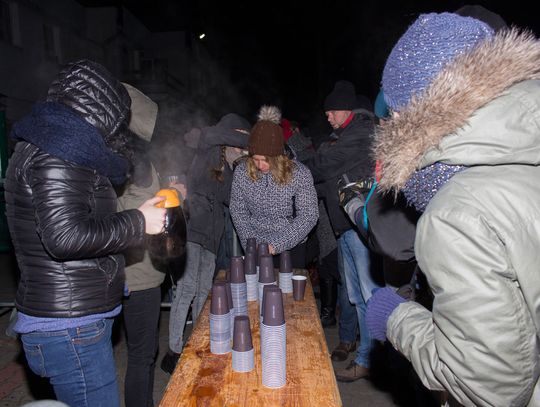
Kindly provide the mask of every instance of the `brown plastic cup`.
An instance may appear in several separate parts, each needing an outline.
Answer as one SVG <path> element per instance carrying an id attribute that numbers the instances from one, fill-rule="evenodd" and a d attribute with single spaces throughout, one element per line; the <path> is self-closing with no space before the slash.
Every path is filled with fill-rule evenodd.
<path id="1" fill-rule="evenodd" d="M 286 250 L 288 251 L 283 251 L 280 255 L 280 265 L 279 272 L 284 273 L 292 273 L 292 264 L 291 255 L 290 251 Z"/>
<path id="2" fill-rule="evenodd" d="M 259 271 L 259 282 L 267 284 L 276 281 L 274 273 L 274 269 L 273 258 L 270 254 L 266 255 L 262 255 L 260 258 Z"/>
<path id="3" fill-rule="evenodd" d="M 258 263 L 260 267 L 260 257 L 263 255 L 269 255 L 269 247 L 268 243 L 264 242 L 260 242 L 257 247 Z"/>
<path id="4" fill-rule="evenodd" d="M 265 300 L 265 296 L 267 291 L 274 290 L 279 290 L 281 291 L 279 287 L 273 284 L 268 284 L 270 285 L 265 285 L 263 288 L 263 295 L 262 299 L 260 312 L 261 316 L 263 315 Z"/>
<path id="5" fill-rule="evenodd" d="M 307 278 L 306 276 L 298 275 L 293 275 L 292 277 L 293 291 L 293 296 L 294 300 L 298 301 L 302 301 L 304 298 L 305 290 L 307 282 Z"/>
<path id="6" fill-rule="evenodd" d="M 230 263 L 230 277 L 229 282 L 236 284 L 245 283 L 246 281 L 244 271 L 244 260 L 239 256 L 232 256 Z"/>
<path id="7" fill-rule="evenodd" d="M 236 316 L 234 320 L 233 337 L 233 343 L 232 350 L 239 352 L 245 352 L 253 349 L 252 337 L 251 333 L 249 317 L 245 315 L 240 316 Z"/>
<path id="8" fill-rule="evenodd" d="M 247 274 L 256 274 L 257 272 L 256 266 L 257 264 L 257 255 L 255 251 L 249 251 L 245 253 L 244 260 L 244 273 Z"/>
<path id="9" fill-rule="evenodd" d="M 266 289 L 265 296 L 263 312 L 263 324 L 270 326 L 279 326 L 285 323 L 283 302 L 281 289 L 277 288 L 278 289 Z"/>
<path id="10" fill-rule="evenodd" d="M 257 245 L 256 238 L 251 237 L 253 238 L 248 238 L 246 244 L 246 251 L 250 251 L 247 249 L 249 249 L 253 248 L 256 252 L 257 248 Z"/>
<path id="11" fill-rule="evenodd" d="M 230 309 L 229 304 L 227 293 L 226 282 L 215 282 L 212 287 L 211 296 L 211 300 L 210 313 L 216 315 L 223 315 L 228 313 Z"/>

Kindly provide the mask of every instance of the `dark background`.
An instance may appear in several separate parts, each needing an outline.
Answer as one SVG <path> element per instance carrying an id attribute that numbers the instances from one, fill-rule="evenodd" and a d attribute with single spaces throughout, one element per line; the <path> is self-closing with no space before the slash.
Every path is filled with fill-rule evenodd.
<path id="1" fill-rule="evenodd" d="M 398 3 L 370 0 L 302 1 L 296 0 L 263 2 L 259 1 L 165 0 L 144 1 L 136 0 L 79 0 L 83 5 L 123 5 L 135 15 L 152 31 L 187 30 L 194 41 L 198 41 L 198 34 L 204 32 L 207 36 L 201 41 L 218 64 L 231 72 L 232 83 L 238 92 L 255 110 L 263 103 L 277 104 L 282 108 L 284 116 L 301 121 L 320 111 L 322 102 L 336 80 L 347 79 L 354 83 L 359 94 L 364 94 L 373 101 L 377 94 L 385 61 L 394 44 L 421 12 L 454 11 L 467 4 L 481 5 L 500 15 L 508 24 L 531 29 L 538 35 L 540 31 L 538 15 L 532 10 L 533 2 L 507 1 L 479 1 L 472 3 L 460 1 L 402 1 Z"/>

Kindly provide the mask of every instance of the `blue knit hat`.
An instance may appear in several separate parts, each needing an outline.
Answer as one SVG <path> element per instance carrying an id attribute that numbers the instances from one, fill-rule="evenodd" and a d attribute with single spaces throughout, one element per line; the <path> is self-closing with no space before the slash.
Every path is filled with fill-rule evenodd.
<path id="1" fill-rule="evenodd" d="M 398 41 L 390 53 L 383 71 L 382 84 L 385 100 L 389 107 L 394 110 L 399 110 L 408 104 L 412 96 L 425 90 L 444 66 L 458 56 L 469 50 L 481 41 L 493 35 L 493 30 L 486 24 L 476 19 L 451 13 L 431 13 L 420 15 Z"/>

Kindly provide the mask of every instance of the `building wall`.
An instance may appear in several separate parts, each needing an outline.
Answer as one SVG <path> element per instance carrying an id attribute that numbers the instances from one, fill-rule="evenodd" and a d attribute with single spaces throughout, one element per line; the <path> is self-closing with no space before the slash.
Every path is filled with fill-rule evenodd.
<path id="1" fill-rule="evenodd" d="M 141 59 L 159 60 L 169 73 L 184 83 L 189 81 L 186 67 L 189 53 L 185 47 L 183 33 L 166 33 L 162 35 L 153 34 L 134 16 L 126 9 L 119 7 L 85 7 L 73 0 L 0 0 L 11 11 L 12 23 L 10 28 L 12 35 L 8 40 L 0 38 L 0 94 L 5 108 L 8 125 L 28 112 L 33 103 L 44 98 L 49 85 L 63 63 L 83 58 L 94 60 L 104 65 L 119 79 L 130 82 L 137 86 L 137 80 L 141 78 Z M 162 90 L 167 93 L 167 85 Z"/>

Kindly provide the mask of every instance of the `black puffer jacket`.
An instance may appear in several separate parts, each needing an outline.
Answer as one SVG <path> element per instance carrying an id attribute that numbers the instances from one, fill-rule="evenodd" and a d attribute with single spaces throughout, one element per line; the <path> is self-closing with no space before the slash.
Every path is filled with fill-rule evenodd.
<path id="1" fill-rule="evenodd" d="M 144 236 L 145 225 L 142 213 L 136 209 L 116 213 L 116 194 L 108 178 L 91 169 L 53 156 L 32 144 L 22 141 L 17 144 L 8 166 L 5 185 L 8 223 L 21 274 L 16 299 L 17 309 L 26 314 L 39 317 L 77 317 L 110 311 L 120 304 L 124 283 L 124 260 L 120 252 L 131 245 L 140 244 Z M 129 96 L 118 88 L 119 83 L 83 61 L 80 66 L 74 64 L 73 69 L 83 69 L 77 76 L 72 69 L 65 77 L 64 89 L 57 94 L 69 100 L 69 106 L 78 112 L 91 106 L 92 112 L 80 115 L 100 130 L 103 137 L 114 135 L 129 116 Z"/>

